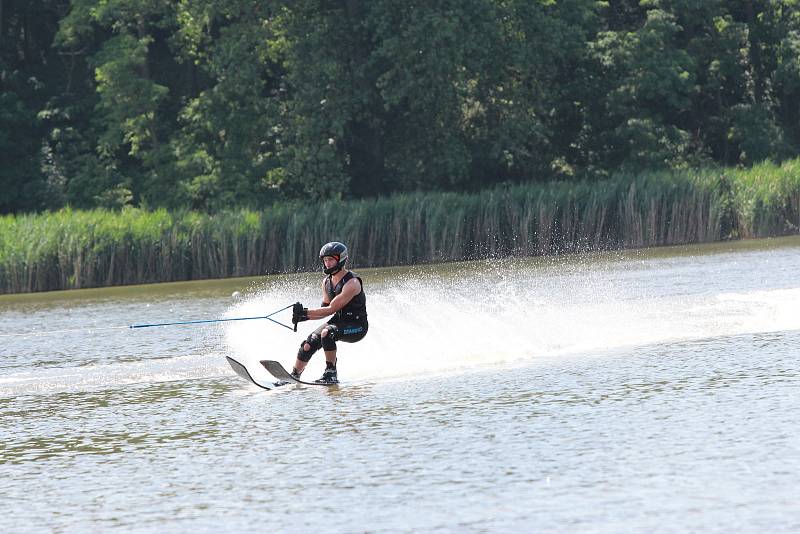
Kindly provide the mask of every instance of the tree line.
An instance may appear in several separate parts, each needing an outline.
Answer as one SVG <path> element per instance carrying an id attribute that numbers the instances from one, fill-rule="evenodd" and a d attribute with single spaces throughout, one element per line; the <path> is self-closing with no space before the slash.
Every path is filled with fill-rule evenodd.
<path id="1" fill-rule="evenodd" d="M 80 209 L 134 207 L 216 211 L 234 208 L 258 209 L 279 201 L 358 199 L 411 191 L 476 191 L 498 185 L 547 181 L 597 181 L 619 172 L 632 173 L 716 166 L 748 166 L 764 160 L 780 161 L 800 156 L 800 1 L 789 0 L 405 0 L 0 0 L 0 213 L 43 211 L 69 206 Z"/>

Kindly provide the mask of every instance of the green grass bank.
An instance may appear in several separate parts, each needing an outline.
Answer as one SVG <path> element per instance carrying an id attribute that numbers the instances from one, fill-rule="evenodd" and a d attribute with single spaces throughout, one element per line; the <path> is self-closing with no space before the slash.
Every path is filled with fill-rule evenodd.
<path id="1" fill-rule="evenodd" d="M 0 217 L 0 294 L 291 272 L 318 268 L 316 256 L 322 243 L 340 239 L 348 244 L 356 267 L 449 261 L 513 255 L 536 255 L 707 242 L 730 239 L 796 234 L 800 225 L 800 159 L 779 165 L 763 164 L 747 170 L 713 170 L 641 175 L 619 175 L 601 182 L 563 182 L 514 186 L 470 194 L 444 193 L 416 193 L 372 200 L 324 203 L 316 206 L 274 205 L 259 212 L 240 210 L 210 215 L 192 212 L 145 211 L 140 209 L 77 211 L 66 209 L 58 212 Z"/>

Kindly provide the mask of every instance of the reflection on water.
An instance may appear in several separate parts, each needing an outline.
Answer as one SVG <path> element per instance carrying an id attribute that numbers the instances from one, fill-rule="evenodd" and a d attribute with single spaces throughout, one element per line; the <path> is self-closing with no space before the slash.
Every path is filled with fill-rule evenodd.
<path id="1" fill-rule="evenodd" d="M 796 497 L 800 434 L 800 331 L 796 269 L 798 246 L 690 256 L 545 260 L 449 266 L 437 269 L 382 271 L 370 280 L 371 332 L 364 342 L 342 348 L 339 388 L 287 387 L 265 392 L 239 379 L 224 362 L 227 351 L 246 359 L 253 373 L 266 352 L 289 361 L 302 336 L 259 324 L 134 332 L 125 329 L 36 337 L 4 337 L 0 362 L 0 466 L 4 483 L 1 531 L 237 531 L 268 526 L 281 531 L 387 532 L 410 531 L 559 531 L 792 531 L 800 526 Z M 230 299 L 230 287 L 158 292 L 97 294 L 82 302 L 65 295 L 0 311 L 1 334 L 28 328 L 66 329 L 75 321 L 97 326 L 172 318 L 204 318 L 270 309 L 299 292 L 308 303 L 318 296 L 304 289 L 315 277 L 290 278 L 256 287 L 242 300 Z M 498 289 L 493 295 L 475 295 L 475 287 Z"/>
<path id="2" fill-rule="evenodd" d="M 6 439 L 0 455 L 0 463 L 19 463 L 29 461 L 38 461 L 52 457 L 92 454 L 109 454 L 190 439 L 196 441 L 216 434 L 216 423 L 211 419 L 204 420 L 202 425 L 187 429 L 185 420 L 176 420 L 165 415 L 165 410 L 175 410 L 178 406 L 197 405 L 202 410 L 200 399 L 208 400 L 226 396 L 234 387 L 227 379 L 192 383 L 166 383 L 84 392 L 60 393 L 49 396 L 17 396 L 0 406 L 0 420 L 19 431 Z"/>

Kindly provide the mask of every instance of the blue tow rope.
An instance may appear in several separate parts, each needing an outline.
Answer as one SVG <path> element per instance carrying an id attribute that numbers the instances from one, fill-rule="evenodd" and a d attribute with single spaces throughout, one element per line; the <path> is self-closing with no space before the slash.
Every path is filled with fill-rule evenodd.
<path id="1" fill-rule="evenodd" d="M 198 320 L 194 320 L 175 322 L 170 322 L 147 324 L 135 324 L 129 325 L 129 328 L 143 328 L 178 325 L 186 325 L 206 323 L 212 323 L 234 321 L 252 320 L 259 319 L 266 319 L 291 330 L 294 328 L 271 318 L 275 315 L 294 306 L 290 304 L 287 306 L 271 313 L 265 316 L 245 317 L 222 319 Z"/>

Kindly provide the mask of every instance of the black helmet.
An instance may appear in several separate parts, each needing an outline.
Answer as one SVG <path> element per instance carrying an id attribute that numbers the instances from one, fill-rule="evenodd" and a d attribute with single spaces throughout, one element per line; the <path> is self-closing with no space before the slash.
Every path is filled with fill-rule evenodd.
<path id="1" fill-rule="evenodd" d="M 320 259 L 326 256 L 336 257 L 337 261 L 337 265 L 332 268 L 324 268 L 324 274 L 334 274 L 338 272 L 343 268 L 348 257 L 347 247 L 342 242 L 331 242 L 324 245 L 321 249 L 319 255 Z"/>

